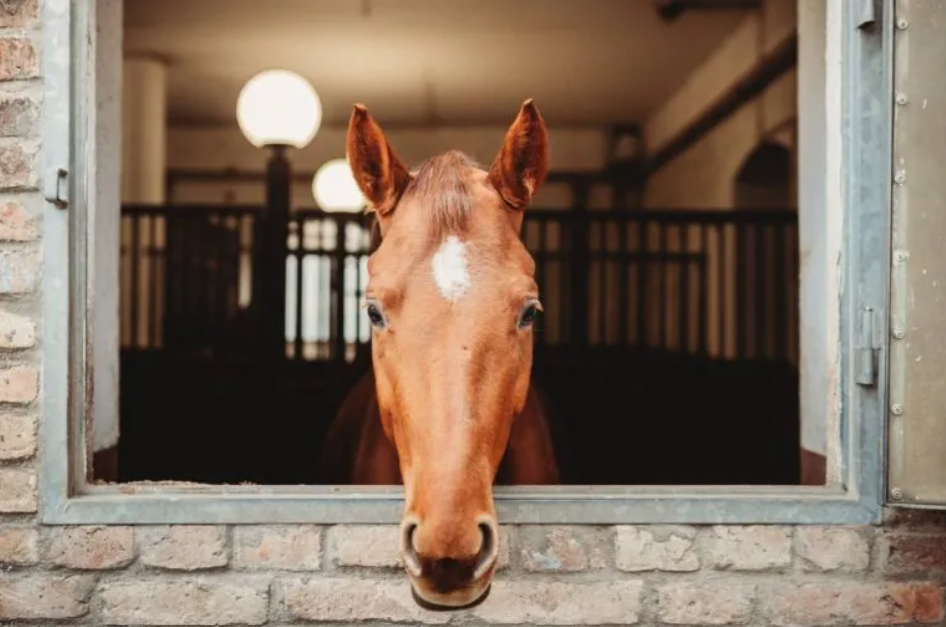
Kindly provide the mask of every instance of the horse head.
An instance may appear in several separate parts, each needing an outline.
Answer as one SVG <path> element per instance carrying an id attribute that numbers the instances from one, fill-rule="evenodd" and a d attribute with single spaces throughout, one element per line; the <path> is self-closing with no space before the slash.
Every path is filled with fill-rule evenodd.
<path id="1" fill-rule="evenodd" d="M 415 171 L 409 170 L 390 145 L 382 129 L 361 104 L 354 107 L 347 132 L 347 155 L 352 173 L 378 219 L 382 240 L 369 260 L 365 304 L 372 327 L 372 356 L 378 405 L 385 434 L 395 446 L 405 490 L 405 508 L 401 525 L 400 550 L 417 601 L 430 608 L 458 608 L 480 602 L 488 592 L 498 559 L 499 531 L 491 488 L 508 443 L 514 418 L 526 404 L 532 366 L 532 326 L 541 306 L 534 276 L 535 263 L 520 239 L 523 214 L 548 172 L 548 135 L 544 121 L 531 99 L 523 104 L 490 168 L 483 168 L 459 151 L 450 151 L 430 159 Z"/>

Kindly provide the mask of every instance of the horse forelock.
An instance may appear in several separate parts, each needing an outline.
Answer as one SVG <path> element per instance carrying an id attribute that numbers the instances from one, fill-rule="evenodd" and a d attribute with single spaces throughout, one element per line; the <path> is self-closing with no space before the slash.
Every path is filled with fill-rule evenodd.
<path id="1" fill-rule="evenodd" d="M 473 197 L 470 178 L 471 169 L 483 170 L 482 166 L 461 151 L 452 150 L 427 160 L 413 174 L 411 182 L 407 188 L 404 196 L 416 200 L 425 212 L 426 221 L 430 228 L 432 237 L 438 241 L 450 234 L 464 234 L 469 221 Z"/>

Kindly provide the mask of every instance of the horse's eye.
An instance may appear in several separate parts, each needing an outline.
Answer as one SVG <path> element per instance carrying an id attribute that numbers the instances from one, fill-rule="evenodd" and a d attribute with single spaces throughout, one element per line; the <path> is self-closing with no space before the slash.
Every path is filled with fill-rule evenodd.
<path id="1" fill-rule="evenodd" d="M 372 303 L 368 303 L 367 308 L 367 314 L 372 325 L 378 328 L 383 328 L 385 324 L 384 318 L 376 304 Z"/>
<path id="2" fill-rule="evenodd" d="M 534 324 L 537 314 L 541 307 L 537 303 L 533 302 L 526 305 L 520 314 L 518 325 L 520 329 L 525 329 L 530 327 Z"/>

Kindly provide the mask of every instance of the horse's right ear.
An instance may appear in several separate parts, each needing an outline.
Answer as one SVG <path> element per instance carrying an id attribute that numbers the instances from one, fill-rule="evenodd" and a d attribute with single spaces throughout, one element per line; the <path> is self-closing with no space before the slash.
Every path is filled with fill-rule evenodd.
<path id="1" fill-rule="evenodd" d="M 410 175 L 407 168 L 390 146 L 381 128 L 373 119 L 363 105 L 356 104 L 351 115 L 346 138 L 347 159 L 355 180 L 365 197 L 382 218 L 393 210 L 410 181 Z"/>

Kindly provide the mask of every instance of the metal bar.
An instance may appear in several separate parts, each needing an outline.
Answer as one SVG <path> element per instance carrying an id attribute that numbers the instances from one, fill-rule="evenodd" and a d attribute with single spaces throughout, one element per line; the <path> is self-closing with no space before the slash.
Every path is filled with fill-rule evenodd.
<path id="1" fill-rule="evenodd" d="M 701 254 L 698 267 L 699 277 L 699 300 L 697 352 L 700 354 L 707 354 L 707 329 L 709 325 L 708 314 L 709 307 L 708 300 L 708 275 L 706 271 L 707 261 L 707 256 L 709 248 L 709 229 L 700 224 L 699 228 L 700 250 Z"/>
<path id="2" fill-rule="evenodd" d="M 659 242 L 659 250 L 661 257 L 657 265 L 659 273 L 659 279 L 658 346 L 662 348 L 667 348 L 668 344 L 666 335 L 668 326 L 667 323 L 667 313 L 668 309 L 667 302 L 667 262 L 663 256 L 667 253 L 667 230 L 666 226 L 662 224 L 658 224 Z"/>
<path id="3" fill-rule="evenodd" d="M 627 288 L 628 276 L 628 257 L 627 253 L 628 221 L 621 221 L 618 226 L 619 243 L 618 247 L 617 276 L 618 287 L 617 292 L 617 312 L 618 316 L 617 343 L 624 346 L 628 343 L 628 318 L 629 312 Z"/>
<path id="4" fill-rule="evenodd" d="M 746 314 L 747 304 L 746 276 L 748 267 L 747 242 L 747 226 L 741 223 L 736 223 L 736 246 L 734 271 L 736 278 L 735 284 L 736 296 L 735 308 L 736 312 L 735 328 L 736 338 L 736 359 L 742 359 L 747 356 L 747 318 Z"/>
<path id="5" fill-rule="evenodd" d="M 205 259 L 207 284 L 204 290 L 205 295 L 205 302 L 207 309 L 206 318 L 208 326 L 207 333 L 207 340 L 215 351 L 221 342 L 222 332 L 219 317 L 218 307 L 219 293 L 224 286 L 222 282 L 223 277 L 220 271 L 223 242 L 223 224 L 219 220 L 219 216 L 212 216 L 207 226 L 210 232 L 208 239 L 207 254 Z M 216 222 L 212 218 L 217 218 Z"/>
<path id="6" fill-rule="evenodd" d="M 758 359 L 765 358 L 765 335 L 767 318 L 766 295 L 766 275 L 768 267 L 764 246 L 765 227 L 753 227 L 754 262 L 751 269 L 754 281 L 753 294 L 753 323 L 754 339 L 753 356 Z"/>
<path id="7" fill-rule="evenodd" d="M 598 301 L 599 310 L 598 331 L 598 343 L 604 345 L 608 343 L 607 338 L 607 326 L 609 298 L 609 291 L 607 288 L 607 273 L 608 263 L 607 234 L 608 230 L 606 221 L 598 223 L 599 239 L 599 247 L 598 264 L 599 270 L 597 276 L 599 290 L 598 291 L 599 296 Z"/>
<path id="8" fill-rule="evenodd" d="M 727 288 L 728 282 L 725 281 L 725 252 L 727 248 L 728 230 L 725 226 L 713 225 L 716 236 L 717 243 L 716 260 L 717 288 L 718 338 L 717 343 L 719 348 L 717 358 L 724 359 L 727 353 L 727 324 L 728 320 L 726 304 L 730 295 Z"/>
<path id="9" fill-rule="evenodd" d="M 174 339 L 172 328 L 174 323 L 169 324 L 178 314 L 179 299 L 176 291 L 181 274 L 179 270 L 179 249 L 174 245 L 177 241 L 177 234 L 179 222 L 178 217 L 168 216 L 165 220 L 165 230 L 164 297 L 164 307 L 165 315 L 163 319 L 162 330 L 165 345 L 173 345 Z"/>
<path id="10" fill-rule="evenodd" d="M 345 284 L 344 279 L 344 267 L 346 255 L 345 246 L 345 221 L 340 221 L 337 225 L 335 246 L 332 257 L 332 277 L 331 281 L 332 289 L 332 344 L 331 359 L 337 363 L 342 363 L 345 359 L 344 312 Z"/>
<path id="11" fill-rule="evenodd" d="M 147 348 L 157 348 L 157 342 L 158 294 L 158 271 L 157 224 L 159 216 L 152 216 L 149 220 L 149 224 L 150 228 L 148 254 L 149 264 L 148 269 L 149 273 L 148 290 L 149 295 L 148 300 L 149 305 L 148 316 L 148 344 Z"/>
<path id="12" fill-rule="evenodd" d="M 231 218 L 220 216 L 220 241 L 217 248 L 218 253 L 216 257 L 216 291 L 214 300 L 215 304 L 215 353 L 225 350 L 228 344 L 227 340 L 229 319 L 229 308 L 227 300 L 231 283 L 231 265 L 234 255 L 231 244 L 233 240 L 231 225 Z"/>
<path id="13" fill-rule="evenodd" d="M 140 217 L 132 218 L 132 228 L 130 249 L 131 253 L 130 259 L 131 263 L 130 298 L 130 302 L 131 322 L 130 327 L 131 333 L 130 348 L 135 349 L 139 348 L 138 335 L 139 301 L 139 256 L 141 253 L 139 239 Z"/>
<path id="14" fill-rule="evenodd" d="M 304 307 L 303 289 L 304 283 L 304 270 L 303 266 L 304 252 L 305 221 L 297 217 L 293 222 L 296 228 L 296 247 L 290 254 L 295 257 L 296 276 L 295 287 L 295 333 L 293 353 L 293 360 L 300 361 L 304 359 L 303 353 L 304 347 L 303 333 Z"/>
<path id="15" fill-rule="evenodd" d="M 646 219 L 651 222 L 668 223 L 690 223 L 709 224 L 736 223 L 793 224 L 798 222 L 793 207 L 766 209 L 755 209 L 751 211 L 735 212 L 730 209 L 679 207 L 669 205 L 648 210 Z M 152 205 L 126 204 L 122 207 L 122 215 L 141 214 L 170 215 L 174 214 L 191 215 L 211 212 L 215 214 L 246 216 L 256 216 L 265 212 L 265 207 L 256 205 L 234 205 L 182 204 Z M 524 223 L 541 220 L 563 223 L 582 222 L 588 223 L 606 219 L 601 217 L 589 216 L 586 212 L 534 207 L 524 216 Z M 326 220 L 337 221 L 345 218 L 313 208 L 300 208 L 293 211 L 294 215 L 306 220 Z M 640 218 L 635 212 L 621 213 L 608 214 L 607 220 L 623 220 L 634 221 Z"/>
<path id="16" fill-rule="evenodd" d="M 200 229 L 200 236 L 197 241 L 195 261 L 199 269 L 198 275 L 203 280 L 197 283 L 197 304 L 198 314 L 201 325 L 201 333 L 199 337 L 202 344 L 206 346 L 211 340 L 212 335 L 210 331 L 212 320 L 210 309 L 211 300 L 210 295 L 212 277 L 210 260 L 212 256 L 203 253 L 202 249 L 204 243 L 212 240 L 215 235 L 213 226 L 208 217 L 199 221 Z"/>
<path id="17" fill-rule="evenodd" d="M 647 292 L 650 266 L 642 261 L 637 264 L 639 279 L 637 287 L 637 342 L 640 347 L 646 346 L 648 327 L 646 323 L 647 317 L 647 306 L 649 302 Z M 638 220 L 638 251 L 645 254 L 649 253 L 649 225 L 646 219 Z"/>
<path id="18" fill-rule="evenodd" d="M 689 349 L 690 292 L 689 289 L 689 278 L 691 263 L 684 261 L 678 265 L 679 278 L 678 311 L 678 340 L 679 348 L 686 353 Z M 678 227 L 680 239 L 680 248 L 681 252 L 688 250 L 687 239 L 688 233 L 682 225 Z"/>

